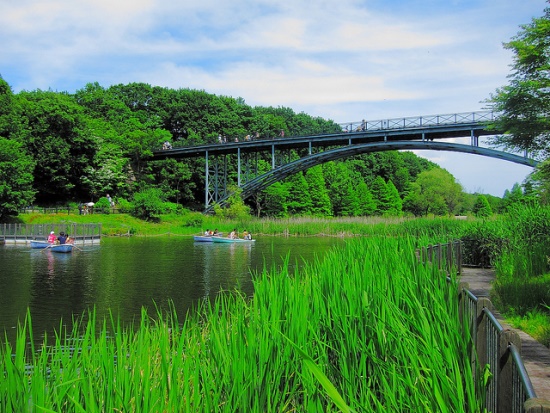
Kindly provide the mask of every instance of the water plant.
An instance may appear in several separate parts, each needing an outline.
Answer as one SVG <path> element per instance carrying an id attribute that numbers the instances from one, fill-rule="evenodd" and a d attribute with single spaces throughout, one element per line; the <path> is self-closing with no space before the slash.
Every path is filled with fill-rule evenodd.
<path id="1" fill-rule="evenodd" d="M 359 412 L 405 411 L 472 412 L 480 411 L 468 354 L 468 340 L 459 323 L 456 290 L 436 268 L 416 262 L 413 238 L 369 237 L 347 241 L 345 247 L 335 249 L 298 272 L 291 273 L 287 266 L 255 275 L 255 294 L 251 299 L 236 291 L 221 294 L 215 301 L 202 303 L 196 311 L 180 319 L 174 310 L 148 315 L 145 308 L 137 325 L 123 325 L 113 317 L 96 321 L 93 311 L 68 329 L 61 324 L 54 339 L 46 338 L 40 347 L 33 342 L 30 314 L 20 327 L 14 348 L 7 341 L 0 351 L 0 412 L 90 412 L 125 411 L 141 412 L 162 411 L 194 412 L 207 411 L 296 412 L 353 410 Z"/>

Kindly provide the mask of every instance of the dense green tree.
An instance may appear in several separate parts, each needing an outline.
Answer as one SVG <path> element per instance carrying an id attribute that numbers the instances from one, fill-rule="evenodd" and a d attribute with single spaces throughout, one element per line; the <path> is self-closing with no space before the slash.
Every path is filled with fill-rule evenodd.
<path id="1" fill-rule="evenodd" d="M 184 203 L 191 203 L 194 201 L 192 191 L 190 184 L 185 184 L 189 179 L 191 175 L 191 172 L 186 164 L 180 161 L 173 159 L 168 159 L 166 160 L 152 163 L 152 169 L 155 179 L 156 186 L 163 191 L 167 200 L 175 202 L 177 204 Z"/>
<path id="2" fill-rule="evenodd" d="M 513 64 L 513 71 L 509 78 L 509 84 L 497 90 L 488 101 L 492 106 L 494 110 L 500 113 L 495 125 L 498 129 L 507 133 L 496 137 L 492 142 L 512 149 L 538 152 L 546 156 L 550 153 L 550 79 L 548 75 L 550 68 L 550 8 L 546 8 L 542 17 L 532 19 L 532 23 L 521 26 L 521 31 L 509 42 L 504 44 L 505 48 L 510 50 L 514 53 Z"/>
<path id="3" fill-rule="evenodd" d="M 406 209 L 416 215 L 426 215 L 430 213 L 437 215 L 453 214 L 457 211 L 461 199 L 462 191 L 461 185 L 456 182 L 454 178 L 447 170 L 436 168 L 431 170 L 422 172 L 418 175 L 416 180 L 411 186 L 411 190 L 407 196 L 405 203 Z"/>
<path id="4" fill-rule="evenodd" d="M 164 211 L 164 207 L 165 197 L 162 191 L 158 188 L 150 187 L 134 194 L 132 215 L 148 221 L 157 221 Z"/>
<path id="5" fill-rule="evenodd" d="M 342 162 L 329 162 L 323 165 L 323 171 L 328 191 L 332 206 L 334 216 L 354 216 L 359 214 L 359 200 L 357 195 L 354 191 L 352 172 L 346 163 Z"/>
<path id="6" fill-rule="evenodd" d="M 506 189 L 503 197 L 502 202 L 504 210 L 508 209 L 512 206 L 516 204 L 523 203 L 527 200 L 524 194 L 521 186 L 519 183 L 515 183 L 510 191 Z"/>
<path id="7" fill-rule="evenodd" d="M 308 184 L 302 172 L 298 172 L 287 179 L 289 186 L 289 196 L 287 200 L 287 209 L 289 214 L 294 215 L 311 215 L 312 203 Z"/>
<path id="8" fill-rule="evenodd" d="M 231 186 L 229 189 L 230 196 L 227 201 L 227 202 L 223 208 L 218 204 L 214 204 L 214 209 L 216 216 L 221 218 L 232 219 L 241 219 L 245 218 L 250 215 L 250 207 L 245 204 L 241 196 L 242 190 L 235 186 Z"/>
<path id="9" fill-rule="evenodd" d="M 391 207 L 391 196 L 386 182 L 381 176 L 377 176 L 375 180 L 371 183 L 370 189 L 373 195 L 374 200 L 376 205 L 376 209 L 375 213 L 379 215 L 384 215 Z"/>
<path id="10" fill-rule="evenodd" d="M 486 217 L 490 216 L 494 213 L 493 212 L 486 197 L 482 194 L 481 194 L 477 196 L 477 199 L 473 207 L 473 211 L 476 216 L 479 217 Z"/>
<path id="11" fill-rule="evenodd" d="M 534 171 L 527 179 L 534 191 L 542 205 L 550 205 L 550 160 L 548 159 L 543 162 L 537 165 Z"/>
<path id="12" fill-rule="evenodd" d="M 356 187 L 357 194 L 359 202 L 359 215 L 364 216 L 369 216 L 374 214 L 376 210 L 376 203 L 366 183 L 361 179 Z"/>
<path id="13" fill-rule="evenodd" d="M 20 120 L 16 111 L 17 107 L 16 100 L 10 87 L 0 76 L 0 137 L 13 138 L 17 135 L 20 125 Z"/>
<path id="14" fill-rule="evenodd" d="M 321 216 L 332 216 L 332 207 L 326 186 L 326 184 L 323 173 L 323 170 L 321 166 L 316 166 L 307 170 L 305 176 L 306 181 L 308 184 L 311 202 L 312 204 L 310 209 L 312 215 Z"/>
<path id="15" fill-rule="evenodd" d="M 218 134 L 226 136 L 229 141 L 249 135 L 259 139 L 277 137 L 283 128 L 286 137 L 301 135 L 340 132 L 340 127 L 336 123 L 283 107 L 251 107 L 241 98 L 218 96 L 200 90 L 163 88 L 141 83 L 121 84 L 104 88 L 97 83 L 90 83 L 73 95 L 48 91 L 23 92 L 14 96 L 9 87 L 0 77 L 0 134 L 23 144 L 23 149 L 33 157 L 35 164 L 37 199 L 42 204 L 64 202 L 71 200 L 96 200 L 108 193 L 119 198 L 131 199 L 132 194 L 156 187 L 162 190 L 163 196 L 172 201 L 199 208 L 205 196 L 204 158 L 188 159 L 184 163 L 149 161 L 152 151 L 160 148 L 165 140 L 170 140 L 175 147 L 217 142 Z M 366 154 L 316 167 L 291 177 L 285 183 L 278 183 L 250 198 L 258 215 L 285 216 L 289 214 L 342 215 L 365 215 L 373 212 L 373 198 L 368 186 L 379 176 L 392 183 L 402 197 L 417 174 L 432 165 L 413 154 L 393 151 L 385 153 Z M 229 183 L 237 181 L 237 156 L 229 154 L 224 160 L 224 170 Z M 271 154 L 259 152 L 255 158 L 259 166 L 256 176 L 272 168 Z M 286 161 L 309 155 L 307 148 L 294 150 Z"/>
<path id="16" fill-rule="evenodd" d="M 389 202 L 388 207 L 385 214 L 392 216 L 398 216 L 402 214 L 402 206 L 403 202 L 396 187 L 390 179 L 387 183 L 387 187 Z"/>
<path id="17" fill-rule="evenodd" d="M 25 120 L 25 126 L 19 138 L 24 145 L 25 149 L 35 160 L 34 185 L 37 192 L 37 200 L 48 203 L 82 198 L 84 194 L 81 186 L 82 178 L 86 173 L 86 168 L 93 164 L 97 147 L 97 143 L 87 127 L 82 108 L 69 95 L 53 92 L 35 91 L 18 94 L 23 116 Z"/>
<path id="18" fill-rule="evenodd" d="M 289 183 L 276 182 L 255 196 L 260 199 L 256 202 L 257 206 L 257 214 L 260 215 L 275 217 L 284 217 L 288 216 L 287 200 L 290 196 L 289 191 Z"/>
<path id="19" fill-rule="evenodd" d="M 18 210 L 23 207 L 29 205 L 33 202 L 35 193 L 32 187 L 33 179 L 32 171 L 34 166 L 32 158 L 25 153 L 21 144 L 15 141 L 0 137 L 0 223 L 9 215 L 17 215 Z"/>

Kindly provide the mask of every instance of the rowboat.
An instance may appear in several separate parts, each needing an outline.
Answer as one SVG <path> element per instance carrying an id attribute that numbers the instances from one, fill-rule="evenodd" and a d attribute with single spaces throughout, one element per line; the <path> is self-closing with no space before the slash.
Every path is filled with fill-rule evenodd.
<path id="1" fill-rule="evenodd" d="M 232 238 L 216 237 L 212 237 L 212 242 L 217 243 L 252 243 L 256 241 L 255 239 L 248 239 Z"/>
<path id="2" fill-rule="evenodd" d="M 32 240 L 30 243 L 31 248 L 34 249 L 42 249 L 47 248 L 54 245 L 46 241 Z"/>
<path id="3" fill-rule="evenodd" d="M 212 242 L 212 240 L 213 236 L 194 236 L 194 241 L 197 242 Z"/>
<path id="4" fill-rule="evenodd" d="M 197 242 L 212 242 L 212 238 L 218 238 L 222 236 L 222 233 L 218 233 L 217 235 L 195 235 L 194 237 L 194 241 Z"/>
<path id="5" fill-rule="evenodd" d="M 72 252 L 73 246 L 73 244 L 54 244 L 56 245 L 51 245 L 50 249 L 54 252 L 64 253 L 68 253 Z"/>

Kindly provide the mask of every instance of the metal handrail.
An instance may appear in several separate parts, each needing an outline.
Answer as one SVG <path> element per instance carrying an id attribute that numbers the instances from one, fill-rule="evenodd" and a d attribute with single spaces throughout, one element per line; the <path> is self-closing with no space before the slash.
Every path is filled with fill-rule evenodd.
<path id="1" fill-rule="evenodd" d="M 467 284 L 461 284 L 459 290 L 459 304 L 462 323 L 467 325 L 470 331 L 470 336 L 475 348 L 470 356 L 472 362 L 483 366 L 488 365 L 492 375 L 492 379 L 486 390 L 485 399 L 485 406 L 488 411 L 518 413 L 548 410 L 536 410 L 541 406 L 546 406 L 550 405 L 548 401 L 538 398 L 520 354 L 521 340 L 516 332 L 504 328 L 492 311 L 492 304 L 488 298 L 479 298 L 469 290 Z M 453 243 L 424 246 L 417 254 L 422 262 L 431 262 L 447 273 L 455 265 L 454 261 L 441 265 L 442 250 L 448 248 Z M 457 259 L 461 259 L 462 255 L 457 253 Z M 526 404 L 532 403 L 528 410 Z"/>
<path id="2" fill-rule="evenodd" d="M 410 117 L 392 118 L 373 120 L 367 120 L 339 123 L 343 131 L 350 132 L 357 132 L 414 128 L 436 126 L 459 124 L 491 122 L 497 118 L 496 111 L 486 111 L 479 111 L 449 114 L 427 115 Z"/>

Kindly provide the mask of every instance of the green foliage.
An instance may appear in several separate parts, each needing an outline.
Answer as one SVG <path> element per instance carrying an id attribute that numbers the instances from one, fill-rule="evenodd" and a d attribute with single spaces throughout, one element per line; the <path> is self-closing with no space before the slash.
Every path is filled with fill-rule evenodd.
<path id="1" fill-rule="evenodd" d="M 164 196 L 161 190 L 154 188 L 150 188 L 145 190 L 135 193 L 133 203 L 132 216 L 149 221 L 157 221 L 165 210 Z"/>
<path id="2" fill-rule="evenodd" d="M 33 178 L 31 172 L 34 166 L 34 162 L 22 149 L 22 145 L 15 141 L 0 137 L 0 223 L 8 216 L 13 215 L 17 215 L 17 211 L 21 208 L 29 205 L 33 202 L 35 193 L 32 188 Z"/>
<path id="3" fill-rule="evenodd" d="M 473 211 L 476 216 L 479 217 L 488 217 L 492 215 L 493 213 L 491 208 L 487 199 L 484 195 L 478 195 L 478 196 L 475 203 L 473 207 Z"/>
<path id="4" fill-rule="evenodd" d="M 129 201 L 123 198 L 118 198 L 116 201 L 116 206 L 120 213 L 129 213 L 131 212 L 133 208 L 133 204 Z"/>
<path id="5" fill-rule="evenodd" d="M 323 173 L 322 166 L 317 166 L 307 170 L 305 174 L 305 178 L 308 186 L 311 203 L 310 211 L 313 216 L 332 216 L 332 207 Z"/>
<path id="6" fill-rule="evenodd" d="M 493 284 L 492 299 L 499 309 L 511 315 L 516 315 L 522 317 L 526 316 L 533 311 L 547 311 L 546 303 L 550 303 L 550 273 L 542 276 L 512 278 L 508 277 L 499 276 Z"/>
<path id="7" fill-rule="evenodd" d="M 546 8 L 542 17 L 532 19 L 532 23 L 521 26 L 521 31 L 509 42 L 503 46 L 514 53 L 513 73 L 509 77 L 509 84 L 497 90 L 488 101 L 500 115 L 495 124 L 496 128 L 506 133 L 498 136 L 492 141 L 496 145 L 503 145 L 508 148 L 542 153 L 545 157 L 550 153 L 549 141 L 550 133 L 550 120 L 548 116 L 550 109 L 550 95 L 548 91 L 550 84 L 548 73 L 550 66 L 550 40 L 550 8 Z"/>
<path id="8" fill-rule="evenodd" d="M 530 184 L 532 189 L 537 196 L 538 200 L 544 205 L 550 205 L 550 159 L 546 159 L 546 160 L 537 165 L 535 169 L 531 175 L 527 179 L 528 183 Z"/>
<path id="9" fill-rule="evenodd" d="M 509 233 L 506 227 L 499 221 L 477 221 L 466 227 L 460 237 L 463 245 L 463 260 L 464 264 L 485 267 L 492 267 L 503 252 L 508 242 Z"/>
<path id="10" fill-rule="evenodd" d="M 462 187 L 456 182 L 454 177 L 444 169 L 435 168 L 430 170 L 422 172 L 418 175 L 416 181 L 411 186 L 410 191 L 404 202 L 406 209 L 416 215 L 426 215 L 430 213 L 437 215 L 441 215 L 454 214 L 458 209 L 462 194 Z"/>
<path id="11" fill-rule="evenodd" d="M 302 172 L 298 172 L 290 177 L 288 180 L 289 184 L 289 197 L 287 201 L 287 210 L 290 215 L 307 215 L 311 213 L 312 201 L 310 194 L 309 186 Z"/>
<path id="12" fill-rule="evenodd" d="M 512 326 L 512 327 L 520 329 L 528 334 L 540 343 L 550 348 L 550 315 L 548 312 L 548 305 L 543 310 L 539 309 L 535 309 L 527 311 L 524 316 L 517 315 L 514 313 L 510 313 L 506 314 L 506 319 Z M 547 278 L 545 285 L 539 286 L 548 291 L 548 285 L 550 285 L 550 279 Z M 549 300 L 547 296 L 545 300 Z"/>
<path id="13" fill-rule="evenodd" d="M 174 147 L 215 142 L 219 134 L 226 136 L 229 141 L 251 135 L 259 139 L 277 137 L 282 129 L 290 136 L 339 132 L 341 127 L 332 121 L 295 112 L 287 107 L 251 107 L 241 98 L 218 96 L 199 90 L 161 88 L 142 83 L 120 84 L 104 88 L 97 83 L 90 83 L 74 94 L 45 91 L 22 92 L 14 96 L 6 82 L 0 79 L 0 135 L 19 142 L 35 162 L 34 185 L 37 202 L 47 205 L 87 199 L 94 200 L 109 192 L 115 198 L 131 199 L 135 191 L 151 186 L 161 189 L 165 201 L 197 209 L 205 198 L 204 159 L 149 161 L 148 157 L 168 139 Z M 316 166 L 249 198 L 255 214 L 282 217 L 292 214 L 323 216 L 356 216 L 375 214 L 371 187 L 378 176 L 392 186 L 389 202 L 379 214 L 397 215 L 401 213 L 400 200 L 407 192 L 411 183 L 421 172 L 436 167 L 433 163 L 408 152 L 389 152 L 359 155 L 352 159 L 330 162 L 330 166 Z M 259 153 L 257 175 L 272 169 L 270 155 Z M 236 182 L 237 165 L 234 157 L 229 156 L 227 167 L 229 184 Z M 292 150 L 292 160 L 305 155 L 306 150 Z"/>
<path id="14" fill-rule="evenodd" d="M 250 216 L 250 209 L 244 202 L 241 197 L 242 190 L 237 187 L 231 187 L 230 190 L 231 195 L 228 199 L 225 207 L 222 208 L 219 204 L 214 205 L 214 211 L 217 217 L 221 218 L 230 219 L 244 219 Z"/>
<path id="15" fill-rule="evenodd" d="M 22 92 L 18 95 L 18 103 L 21 108 L 21 115 L 26 124 L 17 139 L 23 144 L 27 153 L 32 156 L 36 164 L 34 172 L 34 186 L 37 192 L 37 201 L 47 203 L 52 203 L 74 199 L 85 198 L 81 184 L 82 177 L 86 176 L 86 167 L 93 165 L 98 143 L 86 126 L 86 119 L 82 107 L 78 105 L 72 97 L 66 94 L 52 92 L 37 91 L 33 92 Z"/>
<path id="16" fill-rule="evenodd" d="M 101 197 L 95 203 L 94 207 L 94 211 L 101 210 L 101 213 L 105 213 L 109 215 L 111 207 L 109 200 L 105 197 Z"/>
<path id="17" fill-rule="evenodd" d="M 356 188 L 357 189 L 359 205 L 360 212 L 359 215 L 366 216 L 373 215 L 376 210 L 376 203 L 372 195 L 372 194 L 367 185 L 363 180 L 360 180 Z"/>

